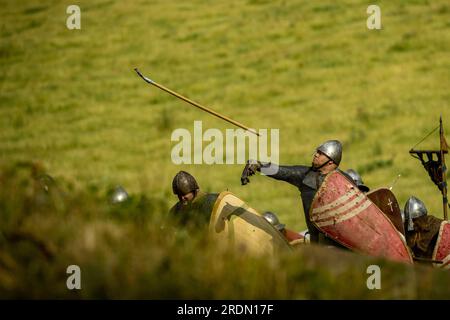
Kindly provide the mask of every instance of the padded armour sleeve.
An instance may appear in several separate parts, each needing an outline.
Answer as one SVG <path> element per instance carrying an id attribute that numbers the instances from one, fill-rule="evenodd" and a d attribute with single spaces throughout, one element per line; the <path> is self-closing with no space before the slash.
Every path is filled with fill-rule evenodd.
<path id="1" fill-rule="evenodd" d="M 299 187 L 301 184 L 306 174 L 310 168 L 306 166 L 279 166 L 272 163 L 270 170 L 267 168 L 261 168 L 261 173 L 265 174 L 270 177 L 279 180 L 285 181 L 295 186 Z M 276 173 L 273 174 L 274 170 Z"/>

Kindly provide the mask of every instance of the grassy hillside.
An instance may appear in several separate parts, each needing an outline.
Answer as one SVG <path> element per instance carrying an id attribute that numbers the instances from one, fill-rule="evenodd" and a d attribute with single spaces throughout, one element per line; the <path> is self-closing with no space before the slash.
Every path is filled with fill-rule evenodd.
<path id="1" fill-rule="evenodd" d="M 425 266 L 410 266 L 325 247 L 305 246 L 291 252 L 280 252 L 272 257 L 262 256 L 258 257 L 226 248 L 208 240 L 205 233 L 189 228 L 175 230 L 176 224 L 165 214 L 158 214 L 168 209 L 157 199 L 141 194 L 120 205 L 109 204 L 105 194 L 79 191 L 74 191 L 70 183 L 38 179 L 44 171 L 35 164 L 23 163 L 19 166 L 1 168 L 0 180 L 3 187 L 0 191 L 0 209 L 2 213 L 0 228 L 0 298 L 103 298 L 126 299 L 134 298 L 157 299 L 398 299 L 449 299 L 450 273 Z M 69 276 L 66 272 L 67 267 L 74 264 L 81 268 L 81 290 L 67 291 L 66 281 Z M 369 276 L 366 269 L 371 265 L 379 265 L 381 290 L 368 290 L 366 283 Z M 41 181 L 48 187 L 46 192 Z"/>
<path id="2" fill-rule="evenodd" d="M 161 215 L 177 200 L 171 193 L 171 179 L 180 169 L 191 172 L 205 191 L 231 190 L 256 209 L 276 212 L 284 223 L 296 230 L 305 228 L 298 191 L 294 187 L 259 176 L 253 177 L 249 185 L 241 187 L 239 179 L 244 165 L 174 165 L 169 157 L 174 144 L 170 139 L 172 131 L 178 128 L 192 129 L 194 120 L 203 120 L 203 129 L 216 128 L 223 130 L 232 126 L 192 107 L 143 82 L 132 70 L 136 67 L 156 81 L 251 127 L 280 129 L 280 162 L 284 164 L 310 164 L 313 149 L 326 139 L 339 139 L 344 142 L 343 169 L 352 168 L 359 170 L 368 186 L 374 188 L 390 184 L 398 174 L 403 175 L 393 190 L 402 206 L 411 194 L 425 201 L 431 213 L 442 218 L 441 196 L 418 161 L 411 158 L 407 151 L 437 125 L 442 113 L 446 132 L 450 132 L 449 92 L 450 80 L 450 4 L 446 1 L 417 0 L 404 2 L 378 1 L 382 14 L 382 30 L 367 30 L 366 25 L 368 1 L 213 1 L 78 1 L 81 11 L 81 30 L 67 30 L 66 25 L 68 1 L 13 1 L 0 0 L 0 163 L 6 167 L 18 162 L 39 162 L 55 180 L 67 181 L 72 195 L 84 194 L 94 209 L 109 188 L 120 183 L 134 196 L 146 195 L 152 205 L 147 208 L 150 215 Z M 107 218 L 94 210 L 84 213 L 108 229 Z M 439 147 L 436 133 L 420 147 Z M 122 228 L 118 222 L 113 227 L 126 234 L 127 221 Z M 65 246 L 74 233 L 67 231 Z M 37 233 L 43 232 L 45 226 L 37 226 Z M 54 218 L 54 228 L 62 221 Z"/>

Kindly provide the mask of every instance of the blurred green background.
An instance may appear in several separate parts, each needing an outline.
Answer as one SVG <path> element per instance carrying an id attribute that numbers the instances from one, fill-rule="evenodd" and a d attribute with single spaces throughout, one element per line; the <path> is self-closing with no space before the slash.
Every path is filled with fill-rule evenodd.
<path id="1" fill-rule="evenodd" d="M 446 0 L 377 1 L 382 13 L 382 30 L 368 30 L 366 26 L 368 1 L 250 1 L 78 1 L 81 11 L 81 30 L 68 30 L 66 25 L 68 1 L 0 1 L 0 164 L 6 167 L 16 163 L 37 162 L 53 177 L 70 185 L 69 192 L 88 202 L 80 214 L 95 215 L 97 201 L 111 187 L 120 184 L 132 195 L 145 195 L 153 203 L 148 214 L 161 215 L 177 200 L 171 190 L 172 177 L 180 170 L 187 170 L 196 177 L 203 190 L 214 192 L 230 190 L 256 209 L 274 211 L 290 229 L 301 230 L 305 227 L 299 194 L 295 187 L 260 176 L 253 177 L 249 185 L 241 187 L 239 178 L 244 165 L 173 165 L 170 156 L 175 143 L 170 140 L 172 131 L 178 128 L 192 129 L 194 120 L 203 120 L 203 129 L 234 127 L 142 82 L 133 71 L 136 66 L 147 76 L 168 87 L 251 127 L 280 129 L 280 163 L 285 164 L 309 164 L 315 147 L 326 139 L 339 139 L 345 144 L 341 169 L 354 168 L 361 173 L 366 184 L 372 188 L 390 185 L 398 174 L 403 175 L 393 189 L 402 208 L 408 196 L 413 195 L 425 201 L 430 213 L 442 218 L 441 196 L 418 161 L 409 156 L 408 150 L 439 124 L 439 115 L 443 115 L 445 131 L 449 131 L 450 65 L 450 4 Z M 434 134 L 419 146 L 423 148 L 439 148 L 438 135 Z M 55 227 L 63 217 L 53 216 Z M 101 215 L 93 220 L 106 224 Z M 37 222 L 35 233 L 44 232 Z M 26 192 L 19 183 L 16 192 Z M 24 195 L 17 195 L 19 204 Z M 5 193 L 6 202 L 11 194 Z"/>

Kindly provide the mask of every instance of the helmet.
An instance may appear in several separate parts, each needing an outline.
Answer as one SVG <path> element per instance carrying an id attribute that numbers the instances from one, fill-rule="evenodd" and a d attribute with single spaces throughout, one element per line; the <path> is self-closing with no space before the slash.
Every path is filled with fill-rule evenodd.
<path id="1" fill-rule="evenodd" d="M 285 225 L 280 223 L 278 217 L 273 213 L 269 211 L 268 211 L 264 213 L 263 216 L 266 220 L 278 230 L 280 231 L 284 229 L 285 227 Z"/>
<path id="2" fill-rule="evenodd" d="M 353 180 L 361 191 L 366 192 L 370 191 L 368 190 L 370 189 L 366 186 L 365 186 L 363 181 L 361 177 L 356 171 L 352 169 L 349 169 L 345 171 Z"/>
<path id="3" fill-rule="evenodd" d="M 410 231 L 414 230 L 413 219 L 426 215 L 427 215 L 427 210 L 424 203 L 420 200 L 417 198 L 413 196 L 411 196 L 407 201 L 405 205 L 404 211 L 405 219 L 408 223 L 407 229 Z"/>
<path id="4" fill-rule="evenodd" d="M 405 213 L 403 209 L 400 209 L 400 211 L 403 225 L 405 222 Z"/>
<path id="5" fill-rule="evenodd" d="M 120 203 L 125 201 L 128 200 L 128 194 L 125 189 L 121 186 L 118 186 L 114 191 L 111 197 L 111 202 L 114 204 Z"/>
<path id="6" fill-rule="evenodd" d="M 318 147 L 316 150 L 321 152 L 324 154 L 329 158 L 337 165 L 339 165 L 341 161 L 342 155 L 342 145 L 340 141 L 336 140 L 328 140 Z"/>
<path id="7" fill-rule="evenodd" d="M 172 185 L 173 193 L 177 195 L 184 195 L 196 190 L 200 188 L 199 187 L 194 177 L 190 174 L 184 171 L 179 171 L 175 176 L 173 180 Z"/>

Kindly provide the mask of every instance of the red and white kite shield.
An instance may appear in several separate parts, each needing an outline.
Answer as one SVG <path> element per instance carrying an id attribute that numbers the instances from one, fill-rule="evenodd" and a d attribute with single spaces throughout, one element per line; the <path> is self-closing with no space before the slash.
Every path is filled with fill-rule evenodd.
<path id="1" fill-rule="evenodd" d="M 441 268 L 445 269 L 450 270 L 450 221 L 443 221 L 441 224 L 437 241 L 434 250 L 432 260 L 438 260 L 444 262 L 441 264 L 434 264 L 435 267 Z"/>
<path id="2" fill-rule="evenodd" d="M 329 174 L 325 179 L 315 196 L 310 211 L 310 219 L 313 224 L 328 236 L 343 245 L 355 251 L 361 252 L 369 255 L 385 257 L 387 259 L 408 263 L 413 263 L 412 257 L 406 244 L 393 224 L 379 208 L 363 193 L 338 171 Z"/>

